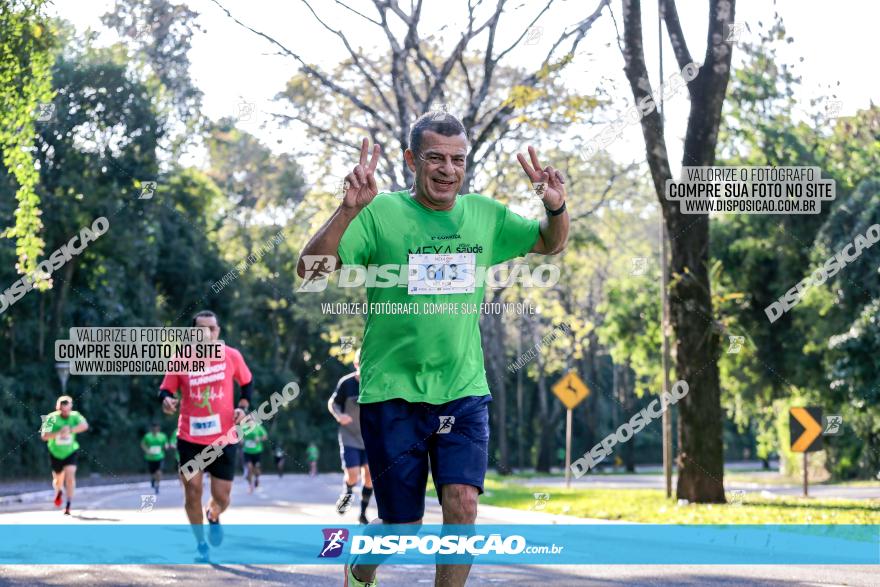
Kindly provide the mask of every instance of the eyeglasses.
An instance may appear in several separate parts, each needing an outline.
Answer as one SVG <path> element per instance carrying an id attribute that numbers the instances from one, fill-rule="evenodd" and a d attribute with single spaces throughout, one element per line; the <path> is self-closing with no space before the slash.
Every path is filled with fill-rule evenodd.
<path id="1" fill-rule="evenodd" d="M 420 153 L 419 158 L 424 161 L 433 166 L 439 166 L 444 165 L 447 159 L 444 155 L 437 153 L 429 153 L 425 155 Z M 460 168 L 465 168 L 465 155 L 453 155 L 451 157 L 453 166 Z"/>

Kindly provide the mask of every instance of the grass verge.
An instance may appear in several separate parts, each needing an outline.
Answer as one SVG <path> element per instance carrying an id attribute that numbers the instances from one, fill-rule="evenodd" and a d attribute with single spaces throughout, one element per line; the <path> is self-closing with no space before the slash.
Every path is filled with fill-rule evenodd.
<path id="1" fill-rule="evenodd" d="M 535 493 L 546 493 L 550 495 L 540 512 L 631 522 L 673 524 L 880 524 L 880 500 L 853 500 L 782 497 L 778 498 L 761 497 L 756 491 L 743 494 L 741 503 L 719 504 L 696 504 L 678 505 L 676 501 L 666 499 L 664 491 L 648 489 L 567 489 L 556 487 L 528 487 L 507 481 L 494 475 L 488 475 L 484 492 L 480 499 L 481 504 L 527 510 L 536 510 Z"/>

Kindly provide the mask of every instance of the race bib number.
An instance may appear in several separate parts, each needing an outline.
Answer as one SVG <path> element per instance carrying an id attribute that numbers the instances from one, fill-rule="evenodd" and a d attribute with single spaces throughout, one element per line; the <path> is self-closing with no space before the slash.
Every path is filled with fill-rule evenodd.
<path id="1" fill-rule="evenodd" d="M 71 445 L 73 441 L 73 435 L 67 435 L 65 436 L 57 436 L 55 439 L 55 445 Z"/>
<path id="2" fill-rule="evenodd" d="M 246 440 L 244 444 L 245 448 L 256 448 L 257 444 L 257 442 L 253 440 Z"/>
<path id="3" fill-rule="evenodd" d="M 458 253 L 456 254 L 410 254 L 408 269 L 408 294 L 436 294 L 446 295 L 450 294 L 471 293 L 475 292 L 475 277 L 476 253 Z"/>
<path id="4" fill-rule="evenodd" d="M 220 417 L 218 413 L 210 416 L 200 417 L 190 417 L 190 436 L 207 436 L 219 434 L 221 430 L 220 423 Z"/>
<path id="5" fill-rule="evenodd" d="M 152 446 L 148 447 L 148 454 L 155 455 L 161 454 L 162 452 L 161 447 L 159 446 Z"/>

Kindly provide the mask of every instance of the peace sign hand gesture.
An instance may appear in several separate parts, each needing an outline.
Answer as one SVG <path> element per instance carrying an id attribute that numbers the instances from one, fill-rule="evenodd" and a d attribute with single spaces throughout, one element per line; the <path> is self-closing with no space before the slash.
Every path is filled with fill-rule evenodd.
<path id="1" fill-rule="evenodd" d="M 381 150 L 378 144 L 373 145 L 372 157 L 368 165 L 367 158 L 369 150 L 369 140 L 364 137 L 361 147 L 359 164 L 345 177 L 343 187 L 344 191 L 343 206 L 349 208 L 360 210 L 370 203 L 378 192 L 374 176 L 374 172 L 377 166 Z"/>
<path id="2" fill-rule="evenodd" d="M 517 159 L 532 183 L 545 183 L 544 192 L 542 197 L 545 207 L 552 210 L 556 210 L 561 207 L 565 200 L 566 194 L 564 178 L 561 172 L 550 166 L 542 167 L 540 163 L 536 152 L 533 147 L 529 146 L 528 151 L 531 161 L 531 166 L 523 154 L 517 153 Z"/>

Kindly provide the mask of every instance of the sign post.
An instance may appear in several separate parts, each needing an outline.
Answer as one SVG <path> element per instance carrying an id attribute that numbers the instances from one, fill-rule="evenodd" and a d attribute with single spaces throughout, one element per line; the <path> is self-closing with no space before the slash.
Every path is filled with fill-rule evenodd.
<path id="1" fill-rule="evenodd" d="M 808 498 L 808 453 L 804 451 L 803 456 L 803 496 Z"/>
<path id="2" fill-rule="evenodd" d="M 552 391 L 567 408 L 566 421 L 566 441 L 565 474 L 566 488 L 570 487 L 571 465 L 572 410 L 590 394 L 590 390 L 580 378 L 575 371 L 570 371 L 552 387 Z"/>
<path id="3" fill-rule="evenodd" d="M 808 452 L 820 451 L 823 447 L 822 436 L 823 428 L 821 424 L 822 420 L 822 409 L 818 407 L 798 407 L 790 409 L 790 440 L 792 452 L 803 452 L 803 496 L 808 497 Z"/>
<path id="4" fill-rule="evenodd" d="M 566 488 L 570 487 L 570 480 L 571 472 L 570 468 L 571 458 L 571 440 L 572 418 L 572 409 L 566 409 L 566 442 L 565 465 L 565 470 Z"/>

